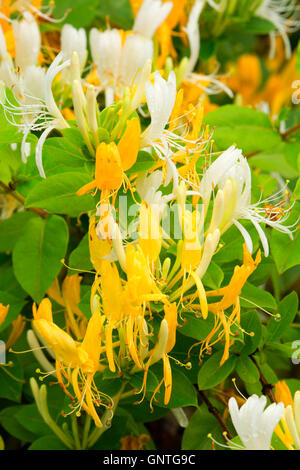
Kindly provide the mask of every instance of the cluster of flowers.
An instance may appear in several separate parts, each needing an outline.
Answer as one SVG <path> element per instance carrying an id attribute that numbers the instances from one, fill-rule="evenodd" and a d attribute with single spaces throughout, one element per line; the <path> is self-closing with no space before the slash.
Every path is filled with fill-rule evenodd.
<path id="1" fill-rule="evenodd" d="M 250 234 L 241 221 L 251 221 L 258 233 L 266 257 L 270 252 L 264 225 L 293 236 L 291 228 L 284 224 L 290 212 L 287 190 L 281 191 L 267 200 L 251 204 L 251 171 L 243 152 L 233 146 L 217 157 L 211 153 L 212 130 L 203 125 L 203 115 L 209 104 L 208 94 L 232 91 L 213 75 L 205 76 L 194 71 L 199 55 L 200 42 L 199 19 L 206 4 L 205 0 L 163 2 L 159 0 L 131 1 L 135 19 L 132 31 L 113 29 L 90 31 L 89 42 L 92 59 L 87 67 L 88 50 L 86 32 L 66 24 L 61 31 L 61 51 L 55 56 L 51 48 L 43 47 L 38 21 L 54 21 L 50 11 L 43 13 L 40 9 L 41 1 L 21 1 L 1 3 L 0 56 L 1 102 L 8 120 L 19 128 L 24 135 L 21 147 L 22 158 L 25 164 L 31 149 L 27 135 L 38 131 L 39 139 L 35 149 L 36 164 L 42 179 L 47 177 L 43 164 L 43 145 L 51 132 L 77 126 L 94 163 L 94 179 L 77 191 L 78 198 L 93 191 L 95 199 L 95 213 L 90 215 L 89 236 L 90 256 L 96 272 L 90 298 L 91 316 L 88 322 L 77 306 L 80 288 L 80 275 L 67 276 L 61 290 L 57 282 L 48 292 L 49 296 L 65 307 L 66 329 L 58 328 L 53 319 L 51 301 L 46 297 L 38 307 L 33 306 L 34 330 L 56 357 L 56 377 L 64 390 L 76 403 L 73 410 L 89 412 L 98 428 L 104 425 L 96 407 L 113 408 L 112 398 L 99 391 L 93 378 L 105 371 L 128 376 L 141 372 L 143 376 L 140 393 L 146 394 L 148 373 L 151 366 L 162 360 L 163 376 L 151 399 L 164 384 L 164 403 L 169 404 L 172 391 L 171 352 L 176 342 L 176 331 L 183 311 L 189 311 L 202 321 L 213 315 L 214 325 L 207 337 L 200 345 L 200 356 L 218 341 L 225 343 L 220 365 L 228 360 L 232 327 L 240 327 L 240 295 L 242 288 L 261 260 L 260 251 L 252 258 L 253 244 Z M 238 411 L 235 399 L 229 403 L 232 420 L 246 448 L 257 448 L 257 438 L 263 448 L 270 448 L 271 435 L 283 412 L 283 405 L 273 405 L 262 415 L 267 399 L 253 397 Z M 236 266 L 227 285 L 217 290 L 206 291 L 202 281 L 215 253 L 222 249 L 221 237 L 234 224 L 244 239 L 244 258 L 241 266 Z M 290 52 L 286 28 L 296 28 L 290 19 L 291 3 L 265 0 L 249 2 L 256 15 L 272 21 L 285 41 L 287 56 Z M 123 235 L 115 210 L 119 193 L 128 194 L 138 203 L 138 213 L 133 222 L 137 234 Z M 164 212 L 176 204 L 181 235 L 179 240 L 166 232 L 163 226 Z M 191 55 L 177 62 L 171 32 L 180 24 L 183 39 L 189 46 Z M 295 399 L 295 420 L 291 407 L 286 409 L 286 421 L 293 435 L 294 445 L 299 448 L 299 395 Z M 134 170 L 142 151 L 151 155 L 154 163 L 149 171 L 138 174 Z M 238 2 L 208 1 L 209 6 L 221 12 Z M 54 371 L 42 351 L 35 351 L 37 359 L 51 375 Z M 28 337 L 32 345 L 36 344 L 36 335 L 32 331 Z M 18 19 L 11 19 L 13 12 L 18 12 Z"/>

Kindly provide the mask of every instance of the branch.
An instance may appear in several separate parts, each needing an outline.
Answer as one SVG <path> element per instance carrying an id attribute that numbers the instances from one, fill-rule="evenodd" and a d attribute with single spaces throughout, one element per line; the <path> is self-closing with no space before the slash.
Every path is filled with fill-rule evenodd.
<path id="1" fill-rule="evenodd" d="M 276 403 L 276 401 L 275 397 L 273 393 L 273 385 L 268 382 L 264 376 L 257 362 L 254 357 L 250 355 L 250 358 L 256 367 L 259 373 L 260 377 L 260 381 L 263 387 L 262 388 L 263 393 L 268 396 L 271 402 Z"/>
<path id="2" fill-rule="evenodd" d="M 199 391 L 198 390 L 199 394 L 207 406 L 209 412 L 215 416 L 224 432 L 226 432 L 226 436 L 230 441 L 233 437 L 230 431 L 223 420 L 218 411 L 213 405 L 207 397 L 203 391 Z"/>
<path id="3" fill-rule="evenodd" d="M 25 198 L 15 191 L 14 187 L 11 185 L 7 185 L 1 181 L 0 182 L 0 186 L 5 192 L 13 197 L 22 204 L 24 205 L 25 201 Z M 48 214 L 47 212 L 41 209 L 32 207 L 27 209 L 31 211 L 43 218 L 46 218 Z"/>
<path id="4" fill-rule="evenodd" d="M 297 131 L 298 130 L 300 130 L 300 123 L 296 125 L 285 132 L 281 134 L 282 139 L 284 140 L 291 134 Z"/>

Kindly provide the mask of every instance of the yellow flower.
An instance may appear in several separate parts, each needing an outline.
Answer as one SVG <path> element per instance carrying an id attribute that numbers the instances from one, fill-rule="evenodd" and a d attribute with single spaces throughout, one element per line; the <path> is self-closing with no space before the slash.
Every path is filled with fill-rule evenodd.
<path id="1" fill-rule="evenodd" d="M 294 446 L 300 450 L 300 403 L 300 393 L 296 392 L 294 400 L 288 386 L 284 380 L 276 383 L 275 386 L 275 395 L 276 401 L 284 403 L 285 409 L 284 413 L 279 424 L 275 427 L 275 432 L 279 438 L 283 443 L 289 450 L 294 450 Z M 298 431 L 296 430 L 298 425 Z"/>
<path id="2" fill-rule="evenodd" d="M 0 304 L 0 324 L 1 326 L 4 322 L 8 313 L 9 307 L 9 305 L 5 306 L 1 303 Z"/>
<path id="3" fill-rule="evenodd" d="M 68 395 L 72 396 L 68 390 L 68 386 L 72 384 L 75 395 L 77 399 L 80 413 L 81 407 L 92 416 L 95 422 L 96 426 L 101 427 L 102 423 L 95 409 L 94 402 L 98 405 L 103 404 L 101 400 L 101 392 L 95 390 L 93 379 L 95 373 L 105 368 L 100 364 L 101 344 L 101 339 L 103 335 L 103 320 L 99 312 L 95 312 L 89 321 L 85 335 L 82 343 L 75 342 L 72 337 L 56 325 L 53 321 L 52 308 L 50 300 L 45 297 L 37 310 L 36 304 L 33 305 L 34 327 L 54 354 L 56 359 L 56 372 L 58 380 L 62 387 Z M 67 378 L 67 384 L 64 383 L 63 377 Z"/>
<path id="4" fill-rule="evenodd" d="M 162 237 L 161 229 L 158 216 L 148 204 L 144 201 L 141 205 L 140 210 L 139 238 L 139 245 L 151 267 L 157 259 L 161 251 Z"/>
<path id="5" fill-rule="evenodd" d="M 140 124 L 138 118 L 133 118 L 127 122 L 126 129 L 117 146 L 114 141 L 108 144 L 101 142 L 97 148 L 96 157 L 95 180 L 79 189 L 76 194 L 80 196 L 96 188 L 102 192 L 102 199 L 106 199 L 112 191 L 117 191 L 120 187 L 125 177 L 124 172 L 133 166 L 136 161 L 140 143 Z"/>

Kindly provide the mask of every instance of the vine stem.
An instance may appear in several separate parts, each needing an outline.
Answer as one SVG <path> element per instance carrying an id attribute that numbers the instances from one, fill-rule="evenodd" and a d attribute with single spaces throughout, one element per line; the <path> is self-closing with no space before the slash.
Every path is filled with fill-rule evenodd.
<path id="1" fill-rule="evenodd" d="M 215 408 L 206 395 L 203 391 L 198 391 L 199 394 L 206 405 L 208 409 L 209 412 L 216 418 L 224 432 L 225 432 L 228 439 L 231 440 L 233 437 L 230 431 L 223 420 L 218 411 L 216 407 Z"/>
<path id="2" fill-rule="evenodd" d="M 273 403 L 277 403 L 275 397 L 273 393 L 273 388 L 272 384 L 270 384 L 264 376 L 256 360 L 253 356 L 250 355 L 249 357 L 256 367 L 259 373 L 260 377 L 260 381 L 263 387 L 263 393 L 268 396 L 271 402 Z"/>
<path id="3" fill-rule="evenodd" d="M 5 193 L 9 194 L 22 204 L 24 205 L 25 201 L 25 198 L 18 193 L 13 187 L 7 185 L 1 181 L 0 182 L 0 186 L 5 192 Z M 42 209 L 31 207 L 33 208 L 27 208 L 31 211 L 35 213 L 40 216 L 40 217 L 45 218 L 47 217 L 48 213 Z"/>
<path id="4" fill-rule="evenodd" d="M 106 410 L 101 418 L 102 423 L 103 421 L 103 425 L 101 428 L 97 428 L 93 431 L 89 437 L 88 442 L 88 446 L 89 448 L 93 446 L 98 440 L 110 427 L 110 423 L 114 415 L 115 411 L 117 407 L 122 394 L 126 386 L 126 383 L 124 383 L 121 388 L 117 395 L 113 397 L 113 407 L 109 409 Z"/>
<path id="5" fill-rule="evenodd" d="M 291 134 L 295 132 L 300 129 L 300 123 L 298 124 L 293 127 L 289 129 L 285 132 L 281 134 L 281 136 L 284 140 Z"/>

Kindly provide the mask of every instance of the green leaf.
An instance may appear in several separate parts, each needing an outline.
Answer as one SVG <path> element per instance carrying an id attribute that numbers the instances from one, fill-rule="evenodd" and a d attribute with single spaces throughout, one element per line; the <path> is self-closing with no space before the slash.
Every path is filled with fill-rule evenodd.
<path id="1" fill-rule="evenodd" d="M 262 308 L 275 310 L 277 307 L 276 301 L 270 293 L 265 290 L 259 288 L 247 282 L 244 286 L 241 293 L 241 306 L 248 308 L 258 307 Z"/>
<path id="2" fill-rule="evenodd" d="M 23 376 L 23 370 L 19 362 L 16 358 L 16 355 L 8 353 L 7 356 L 7 363 L 12 362 L 13 366 L 4 366 L 0 367 L 0 381 L 1 385 L 0 390 L 0 398 L 4 398 L 11 401 L 17 402 L 21 402 L 21 398 L 23 383 L 24 374 Z"/>
<path id="3" fill-rule="evenodd" d="M 198 386 L 200 390 L 206 390 L 216 386 L 225 380 L 231 373 L 234 369 L 237 361 L 237 357 L 233 356 L 228 359 L 221 367 L 220 362 L 223 355 L 223 351 L 218 351 L 205 362 L 201 367 L 198 374 Z"/>
<path id="4" fill-rule="evenodd" d="M 133 18 L 132 11 L 130 6 L 130 2 L 127 0 L 101 0 L 101 1 L 97 10 L 97 14 L 100 18 L 104 20 L 108 17 L 111 24 L 115 25 L 123 29 L 127 30 L 132 29 L 133 23 Z"/>
<path id="5" fill-rule="evenodd" d="M 220 288 L 223 280 L 224 278 L 224 274 L 222 270 L 216 263 L 212 262 L 211 262 L 205 274 L 202 279 L 203 284 L 211 289 L 215 290 Z"/>
<path id="6" fill-rule="evenodd" d="M 184 321 L 182 326 L 180 328 L 180 333 L 191 338 L 201 341 L 205 340 L 213 328 L 214 326 L 215 319 L 213 314 L 209 313 L 208 318 L 204 320 L 203 318 L 198 318 L 193 314 L 183 312 L 182 316 Z"/>
<path id="7" fill-rule="evenodd" d="M 23 212 L 18 212 L 14 214 L 8 219 L 6 219 L 0 222 L 0 252 L 12 251 L 17 241 L 24 231 L 24 229 L 28 221 L 39 216 L 29 211 L 25 211 Z"/>
<path id="8" fill-rule="evenodd" d="M 152 168 L 155 164 L 156 163 L 154 159 L 149 152 L 143 151 L 139 151 L 136 163 L 127 171 L 128 176 L 145 171 L 147 171 Z"/>
<path id="9" fill-rule="evenodd" d="M 88 2 L 85 0 L 72 0 L 72 2 L 69 0 L 59 0 L 59 2 L 55 2 L 55 8 L 53 14 L 55 18 L 64 18 L 64 23 L 72 24 L 75 28 L 85 27 L 91 24 L 94 19 L 96 15 L 97 10 L 99 7 L 99 0 L 89 0 Z M 69 12 L 67 16 L 63 17 L 67 11 Z"/>
<path id="10" fill-rule="evenodd" d="M 182 442 L 182 450 L 212 450 L 212 441 L 208 438 L 208 434 L 212 434 L 212 435 L 216 441 L 223 442 L 222 431 L 218 422 L 216 418 L 210 413 L 206 407 L 206 405 L 202 405 L 193 415 L 189 422 L 189 426 L 185 429 Z"/>
<path id="11" fill-rule="evenodd" d="M 263 18 L 253 16 L 245 25 L 245 31 L 252 34 L 259 35 L 263 34 L 267 34 L 270 32 L 275 30 L 276 28 L 273 23 Z"/>
<path id="12" fill-rule="evenodd" d="M 0 423 L 3 428 L 11 435 L 22 441 L 28 442 L 32 442 L 37 437 L 32 433 L 31 433 L 26 429 L 22 427 L 15 417 L 15 414 L 19 411 L 20 407 L 18 406 L 11 406 L 3 409 L 0 413 Z"/>
<path id="13" fill-rule="evenodd" d="M 68 167 L 82 167 L 85 163 L 91 160 L 85 156 L 82 150 L 82 146 L 84 145 L 84 141 L 78 142 L 77 135 L 77 131 L 74 129 L 65 129 L 73 133 L 68 136 L 73 138 L 71 141 L 64 137 L 54 137 L 47 139 L 44 145 L 43 150 L 43 158 L 55 161 Z"/>
<path id="14" fill-rule="evenodd" d="M 5 306 L 9 305 L 9 309 L 6 317 L 4 321 L 0 326 L 0 332 L 5 330 L 20 313 L 24 306 L 26 302 L 10 293 L 5 291 L 0 291 L 0 303 L 1 303 Z"/>
<path id="15" fill-rule="evenodd" d="M 259 373 L 257 368 L 248 356 L 244 355 L 243 355 L 238 358 L 238 359 L 236 367 L 236 371 L 240 377 L 242 381 L 253 384 L 257 382 L 259 379 Z"/>
<path id="16" fill-rule="evenodd" d="M 204 122 L 212 127 L 216 126 L 213 138 L 217 147 L 221 150 L 224 150 L 235 143 L 237 147 L 242 149 L 244 153 L 247 153 L 265 150 L 275 147 L 281 143 L 281 137 L 277 133 L 273 131 L 271 122 L 268 116 L 264 113 L 250 108 L 233 105 L 225 105 L 209 113 L 205 117 Z"/>
<path id="17" fill-rule="evenodd" d="M 13 251 L 13 264 L 15 276 L 25 291 L 29 293 L 34 300 L 39 303 L 59 272 L 62 266 L 61 261 L 65 255 L 68 243 L 68 228 L 66 222 L 60 216 L 50 216 L 45 219 L 39 218 L 35 218 L 29 221 L 25 227 L 23 235 L 17 242 Z"/>
<path id="18" fill-rule="evenodd" d="M 15 417 L 22 427 L 26 429 L 37 436 L 45 435 L 49 434 L 50 430 L 48 426 L 44 421 L 39 412 L 35 404 L 31 404 L 27 405 L 19 406 L 19 411 L 15 415 Z"/>
<path id="19" fill-rule="evenodd" d="M 71 252 L 69 260 L 69 264 L 71 268 L 80 269 L 78 270 L 87 271 L 93 269 L 92 262 L 91 264 L 90 258 L 89 247 L 89 243 L 88 239 L 89 235 L 88 232 L 82 239 L 76 248 L 76 249 Z"/>
<path id="20" fill-rule="evenodd" d="M 278 172 L 284 178 L 294 178 L 298 176 L 298 172 L 293 164 L 291 166 L 291 159 L 290 152 L 294 150 L 288 144 L 278 141 L 275 145 L 271 144 L 266 146 L 266 148 L 260 147 L 259 150 L 263 149 L 264 151 L 257 154 L 249 159 L 251 166 L 255 167 L 267 172 Z"/>
<path id="21" fill-rule="evenodd" d="M 32 189 L 28 195 L 25 206 L 28 207 L 35 207 L 43 209 L 53 213 L 70 215 L 72 217 L 76 217 L 95 208 L 96 203 L 91 195 L 87 194 L 79 197 L 75 194 L 80 188 L 92 180 L 88 174 L 76 172 L 68 172 L 47 177 L 46 179 L 40 182 Z"/>
<path id="22" fill-rule="evenodd" d="M 293 292 L 287 296 L 280 302 L 278 307 L 278 311 L 280 315 L 280 320 L 273 318 L 269 321 L 268 328 L 267 342 L 273 342 L 279 340 L 286 329 L 294 319 L 296 315 L 298 307 L 298 297 L 296 293 L 297 292 Z"/>
<path id="23" fill-rule="evenodd" d="M 259 344 L 262 334 L 262 328 L 260 319 L 257 312 L 254 310 L 246 312 L 241 315 L 241 327 L 249 334 L 244 334 L 244 342 L 245 346 L 242 348 L 241 353 L 249 355 L 253 353 L 257 348 Z"/>
<path id="24" fill-rule="evenodd" d="M 36 440 L 32 443 L 28 449 L 29 450 L 68 450 L 68 448 L 61 442 L 57 436 L 53 435 L 48 435 L 40 438 Z"/>

